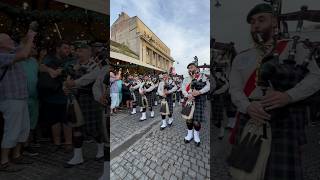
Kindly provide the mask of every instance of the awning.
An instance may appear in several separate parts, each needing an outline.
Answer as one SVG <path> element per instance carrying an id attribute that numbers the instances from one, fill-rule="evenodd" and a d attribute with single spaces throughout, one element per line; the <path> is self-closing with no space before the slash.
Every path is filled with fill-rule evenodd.
<path id="1" fill-rule="evenodd" d="M 163 70 L 148 64 L 141 63 L 139 60 L 123 54 L 111 51 L 110 52 L 110 57 L 114 59 L 116 59 L 130 63 L 142 66 L 143 67 L 149 68 L 152 69 L 159 71 L 164 72 Z"/>
<path id="2" fill-rule="evenodd" d="M 82 8 L 90 10 L 104 14 L 109 15 L 110 15 L 109 6 L 108 0 L 55 0 L 57 1 L 68 4 Z"/>

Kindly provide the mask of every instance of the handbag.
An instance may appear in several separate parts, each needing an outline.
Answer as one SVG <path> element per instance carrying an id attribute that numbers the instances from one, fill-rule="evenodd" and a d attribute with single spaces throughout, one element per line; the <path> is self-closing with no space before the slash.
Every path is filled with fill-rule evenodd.
<path id="1" fill-rule="evenodd" d="M 195 108 L 195 104 L 193 100 L 188 100 L 185 104 L 184 108 L 183 106 L 182 108 L 181 115 L 182 113 L 182 118 L 187 119 L 185 120 L 189 120 L 193 118 L 193 116 Z"/>
<path id="2" fill-rule="evenodd" d="M 165 98 L 161 100 L 160 113 L 162 115 L 169 115 L 170 113 L 168 103 Z"/>
<path id="3" fill-rule="evenodd" d="M 67 108 L 67 117 L 72 124 L 72 127 L 79 127 L 83 125 L 84 125 L 84 118 L 79 104 L 75 97 L 73 95 L 68 99 Z"/>
<path id="4" fill-rule="evenodd" d="M 246 124 L 242 132 L 239 140 L 233 146 L 230 154 L 227 159 L 227 162 L 230 167 L 230 173 L 234 180 L 264 180 L 265 172 L 271 148 L 271 138 L 272 140 L 271 128 L 269 122 L 265 122 L 262 124 L 258 124 L 252 120 L 249 120 Z"/>

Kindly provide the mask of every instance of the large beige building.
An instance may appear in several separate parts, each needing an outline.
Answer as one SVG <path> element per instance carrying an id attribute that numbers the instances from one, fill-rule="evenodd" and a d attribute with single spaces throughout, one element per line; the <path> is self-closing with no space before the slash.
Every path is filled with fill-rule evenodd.
<path id="1" fill-rule="evenodd" d="M 111 29 L 111 40 L 126 46 L 136 54 L 138 55 L 137 62 L 130 62 L 132 63 L 141 65 L 150 68 L 156 69 L 160 69 L 163 71 L 167 71 L 169 67 L 173 65 L 174 60 L 170 55 L 170 49 L 149 29 L 137 16 L 129 17 L 126 13 L 122 12 L 119 16 L 117 20 L 112 24 Z M 112 55 L 112 48 L 111 50 L 111 57 Z"/>

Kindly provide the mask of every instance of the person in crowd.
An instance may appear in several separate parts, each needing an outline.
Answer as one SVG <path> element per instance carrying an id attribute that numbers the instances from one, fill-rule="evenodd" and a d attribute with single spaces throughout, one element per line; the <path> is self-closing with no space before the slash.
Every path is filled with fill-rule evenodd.
<path id="1" fill-rule="evenodd" d="M 27 60 L 21 62 L 22 66 L 27 77 L 28 100 L 28 105 L 30 124 L 29 142 L 25 145 L 23 153 L 28 155 L 31 156 L 37 155 L 38 153 L 34 151 L 34 150 L 30 145 L 30 144 L 34 139 L 35 135 L 35 131 L 37 124 L 39 116 L 39 109 L 38 92 L 37 88 L 38 78 L 39 66 L 38 61 L 34 58 L 37 56 L 37 52 L 34 44 L 32 50 Z"/>
<path id="2" fill-rule="evenodd" d="M 111 106 L 111 116 L 114 113 L 116 113 L 116 108 L 119 103 L 119 94 L 118 85 L 117 81 L 119 81 L 121 77 L 121 70 L 117 72 L 115 70 L 113 66 L 110 66 L 110 88 Z"/>
<path id="3" fill-rule="evenodd" d="M 123 103 L 123 76 L 115 83 L 117 83 L 118 89 L 118 96 L 119 96 L 118 98 L 119 100 L 116 106 L 116 110 L 119 111 L 121 111 Z"/>
<path id="4" fill-rule="evenodd" d="M 9 172 L 16 172 L 22 169 L 12 164 L 12 163 L 19 164 L 28 164 L 33 163 L 23 158 L 21 151 L 22 146 L 28 139 L 30 128 L 30 122 L 28 110 L 28 99 L 27 78 L 22 66 L 21 61 L 26 60 L 30 53 L 32 48 L 33 42 L 36 32 L 29 30 L 24 40 L 23 40 L 18 48 L 15 47 L 15 43 L 8 34 L 0 33 L 0 112 L 2 113 L 4 120 L 4 130 L 1 145 L 1 160 L 0 171 Z M 11 153 L 12 159 L 9 158 Z"/>
<path id="5" fill-rule="evenodd" d="M 123 81 L 122 90 L 123 98 L 123 102 L 125 102 L 126 106 L 127 109 L 131 109 L 133 108 L 132 106 L 133 96 L 131 90 L 130 92 L 130 88 L 133 82 L 133 77 L 132 75 L 128 75 L 128 77 Z"/>
<path id="6" fill-rule="evenodd" d="M 57 151 L 62 148 L 61 136 L 61 132 L 63 128 L 63 130 L 65 151 L 69 153 L 72 149 L 72 128 L 66 117 L 67 98 L 62 89 L 62 85 L 64 78 L 63 71 L 71 61 L 68 56 L 70 52 L 69 42 L 65 41 L 59 41 L 56 46 L 54 54 L 47 55 L 40 66 L 40 70 L 39 81 L 39 94 L 42 102 L 44 118 L 48 122 L 51 127 L 53 142 L 55 146 L 52 150 L 53 152 Z"/>

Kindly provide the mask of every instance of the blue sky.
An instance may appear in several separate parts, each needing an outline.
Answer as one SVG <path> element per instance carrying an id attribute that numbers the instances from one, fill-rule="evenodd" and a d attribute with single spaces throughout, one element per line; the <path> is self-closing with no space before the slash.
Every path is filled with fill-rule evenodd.
<path id="1" fill-rule="evenodd" d="M 200 64 L 206 63 L 209 64 L 210 60 L 210 0 L 133 0 L 111 0 L 110 3 L 111 13 L 110 11 L 111 24 L 117 19 L 119 14 L 123 11 L 127 13 L 130 17 L 137 16 L 171 49 L 171 55 L 179 64 L 175 63 L 174 65 L 178 74 L 186 74 L 187 70 L 186 69 L 187 64 L 191 62 L 194 56 L 198 56 Z"/>

